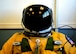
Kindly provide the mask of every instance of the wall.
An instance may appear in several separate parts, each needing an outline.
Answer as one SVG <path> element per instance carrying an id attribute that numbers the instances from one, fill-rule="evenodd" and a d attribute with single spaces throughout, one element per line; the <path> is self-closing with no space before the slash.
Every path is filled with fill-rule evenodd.
<path id="1" fill-rule="evenodd" d="M 74 28 L 76 28 L 76 0 L 57 0 L 57 6 L 56 4 L 57 8 L 56 6 L 57 13 L 56 11 L 57 17 L 57 26 L 59 27 L 65 25 L 69 25 Z"/>

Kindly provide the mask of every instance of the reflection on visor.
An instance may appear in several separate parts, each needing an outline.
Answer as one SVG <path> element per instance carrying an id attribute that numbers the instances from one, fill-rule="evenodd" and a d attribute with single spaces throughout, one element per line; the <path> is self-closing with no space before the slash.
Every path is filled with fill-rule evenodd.
<path id="1" fill-rule="evenodd" d="M 48 16 L 49 16 L 49 12 L 47 11 L 41 16 L 44 18 Z"/>

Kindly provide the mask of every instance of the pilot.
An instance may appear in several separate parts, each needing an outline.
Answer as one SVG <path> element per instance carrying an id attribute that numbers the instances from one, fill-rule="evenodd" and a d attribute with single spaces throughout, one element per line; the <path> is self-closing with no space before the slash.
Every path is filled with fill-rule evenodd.
<path id="1" fill-rule="evenodd" d="M 24 30 L 24 32 L 18 32 L 12 35 L 11 38 L 8 39 L 8 42 L 7 40 L 0 51 L 0 54 L 76 54 L 76 49 L 73 41 L 67 36 L 61 33 L 54 31 L 53 30 L 53 16 L 52 9 L 51 9 L 48 7 L 44 5 L 38 4 L 33 4 L 35 5 L 31 5 L 26 8 L 23 9 L 22 20 L 22 26 Z"/>

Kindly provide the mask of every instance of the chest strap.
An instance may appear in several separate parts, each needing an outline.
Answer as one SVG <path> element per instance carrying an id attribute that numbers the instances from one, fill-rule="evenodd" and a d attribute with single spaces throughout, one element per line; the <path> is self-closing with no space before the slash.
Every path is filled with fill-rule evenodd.
<path id="1" fill-rule="evenodd" d="M 28 39 L 24 38 L 23 37 L 21 44 L 21 51 L 23 52 L 32 51 L 29 44 Z"/>
<path id="2" fill-rule="evenodd" d="M 28 39 L 24 38 L 23 37 L 21 44 L 21 51 L 23 52 L 32 51 L 29 44 Z M 51 37 L 49 38 L 48 38 L 45 50 L 49 50 L 53 51 L 54 47 L 54 45 L 53 38 Z"/>

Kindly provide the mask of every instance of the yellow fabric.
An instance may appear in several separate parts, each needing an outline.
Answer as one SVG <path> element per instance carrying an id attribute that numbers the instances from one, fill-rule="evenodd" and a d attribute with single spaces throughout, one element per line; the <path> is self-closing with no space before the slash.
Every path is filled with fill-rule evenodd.
<path id="1" fill-rule="evenodd" d="M 47 41 L 48 38 L 32 37 L 28 37 L 30 38 L 26 37 L 23 33 L 15 33 L 3 46 L 1 51 L 0 49 L 0 54 L 34 54 L 35 49 L 36 45 L 36 39 L 39 39 L 40 41 L 38 50 L 38 54 L 63 54 L 59 51 L 57 51 L 58 49 L 64 46 L 64 51 L 65 49 L 66 54 L 76 54 L 76 50 L 75 46 L 71 47 L 71 44 L 68 42 L 67 41 L 64 34 L 56 32 L 53 31 L 51 36 L 49 37 L 53 37 L 54 42 L 56 40 L 58 40 L 62 42 L 62 45 L 54 45 L 54 51 L 46 50 L 45 49 Z M 25 52 L 21 52 L 21 46 L 13 46 L 13 43 L 16 42 L 21 42 L 22 40 L 22 38 L 27 38 L 29 42 L 30 46 L 32 50 L 32 51 Z M 65 45 L 65 43 L 66 43 L 66 44 Z"/>

